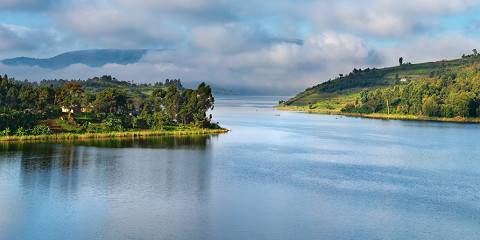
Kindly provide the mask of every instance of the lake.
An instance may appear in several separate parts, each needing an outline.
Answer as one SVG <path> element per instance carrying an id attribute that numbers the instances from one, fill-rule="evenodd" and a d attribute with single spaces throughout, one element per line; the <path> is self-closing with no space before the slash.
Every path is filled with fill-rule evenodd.
<path id="1" fill-rule="evenodd" d="M 215 121 L 230 129 L 229 133 L 216 136 L 190 137 L 163 137 L 137 140 L 72 142 L 68 143 L 0 144 L 0 239 L 268 239 L 480 239 L 480 125 L 367 119 L 277 111 L 272 108 L 281 97 L 230 97 L 217 100 L 214 112 Z"/>

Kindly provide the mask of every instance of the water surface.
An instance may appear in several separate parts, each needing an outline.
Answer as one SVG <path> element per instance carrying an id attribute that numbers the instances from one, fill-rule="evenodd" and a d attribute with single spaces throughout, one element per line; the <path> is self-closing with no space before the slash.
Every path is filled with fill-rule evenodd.
<path id="1" fill-rule="evenodd" d="M 377 120 L 276 111 L 271 108 L 279 98 L 273 97 L 234 97 L 217 100 L 214 119 L 232 131 L 227 134 L 199 137 L 166 137 L 138 140 L 27 144 L 0 144 L 0 239 L 357 239 L 478 239 L 480 233 L 480 125 L 466 124 Z"/>

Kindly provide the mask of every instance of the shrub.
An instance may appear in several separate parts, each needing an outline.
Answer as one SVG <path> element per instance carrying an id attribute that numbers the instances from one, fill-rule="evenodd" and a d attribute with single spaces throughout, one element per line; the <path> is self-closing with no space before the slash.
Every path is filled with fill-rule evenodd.
<path id="1" fill-rule="evenodd" d="M 170 125 L 174 125 L 174 122 L 171 121 L 167 115 L 161 112 L 156 112 L 158 113 L 153 113 L 148 119 L 148 124 L 151 128 L 157 130 L 161 130 L 165 128 L 163 127 Z"/>
<path id="2" fill-rule="evenodd" d="M 133 118 L 133 127 L 135 128 L 139 128 L 144 129 L 149 128 L 148 121 L 148 117 L 147 117 L 143 115 L 140 115 Z"/>
<path id="3" fill-rule="evenodd" d="M 28 130 L 22 127 L 19 127 L 16 132 L 15 135 L 20 136 L 24 136 L 29 135 L 28 132 Z"/>
<path id="4" fill-rule="evenodd" d="M 86 132 L 91 133 L 100 133 L 105 132 L 107 131 L 104 126 L 103 124 L 87 123 L 86 128 Z"/>
<path id="5" fill-rule="evenodd" d="M 11 132 L 10 128 L 6 127 L 8 128 L 3 129 L 5 130 L 0 131 L 0 136 L 8 136 L 12 133 Z"/>
<path id="6" fill-rule="evenodd" d="M 31 133 L 34 135 L 46 135 L 51 133 L 51 132 L 50 128 L 46 125 L 45 124 L 41 124 L 36 126 L 32 129 Z"/>
<path id="7" fill-rule="evenodd" d="M 124 128 L 123 123 L 121 119 L 116 117 L 110 116 L 103 120 L 102 124 L 104 125 L 106 130 L 111 131 L 124 131 Z"/>

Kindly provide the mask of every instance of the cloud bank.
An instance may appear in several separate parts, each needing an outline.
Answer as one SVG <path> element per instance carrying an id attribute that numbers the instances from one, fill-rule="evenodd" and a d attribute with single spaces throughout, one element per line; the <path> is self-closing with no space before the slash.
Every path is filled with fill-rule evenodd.
<path id="1" fill-rule="evenodd" d="M 193 85 L 203 80 L 223 88 L 248 90 L 255 92 L 277 94 L 290 94 L 358 67 L 380 67 L 395 64 L 399 56 L 404 56 L 407 61 L 416 62 L 457 57 L 475 47 L 480 37 L 472 32 L 479 20 L 475 13 L 480 9 L 480 0 L 403 0 L 368 0 L 360 2 L 351 0 L 311 0 L 293 1 L 289 0 L 243 1 L 209 0 L 102 0 L 60 0 L 54 4 L 47 0 L 6 0 L 0 3 L 0 8 L 13 19 L 8 23 L 0 23 L 0 57 L 11 57 L 19 54 L 37 57 L 46 57 L 70 50 L 106 48 L 122 48 L 163 49 L 149 53 L 138 63 L 126 65 L 111 64 L 97 68 L 75 65 L 59 70 L 48 70 L 35 67 L 9 67 L 0 65 L 0 70 L 21 79 L 26 78 L 36 80 L 47 78 L 83 78 L 106 74 L 112 74 L 123 80 L 135 80 L 139 82 L 151 82 L 171 78 L 180 78 Z M 15 15 L 21 16 L 25 12 L 36 14 L 45 23 L 36 25 L 26 20 L 15 20 Z"/>

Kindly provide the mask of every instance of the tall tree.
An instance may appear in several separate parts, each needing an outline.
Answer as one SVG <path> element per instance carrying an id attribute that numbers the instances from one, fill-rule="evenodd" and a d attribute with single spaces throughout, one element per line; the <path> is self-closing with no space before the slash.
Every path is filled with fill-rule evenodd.
<path id="1" fill-rule="evenodd" d="M 64 85 L 61 89 L 56 98 L 57 103 L 62 107 L 68 109 L 68 116 L 70 120 L 72 112 L 76 112 L 80 111 L 81 107 L 81 105 L 84 95 L 84 91 L 83 87 L 79 84 L 77 83 L 69 82 Z"/>
<path id="2" fill-rule="evenodd" d="M 93 107 L 95 111 L 99 113 L 101 112 L 115 114 L 121 114 L 126 113 L 127 109 L 127 94 L 122 91 L 112 88 L 108 88 L 96 94 L 95 100 L 93 103 Z"/>
<path id="3" fill-rule="evenodd" d="M 198 97 L 197 106 L 197 110 L 195 114 L 195 121 L 197 125 L 201 126 L 205 126 L 211 119 L 207 118 L 207 115 L 206 115 L 209 110 L 213 110 L 214 102 L 214 97 L 213 97 L 211 88 L 203 82 L 198 86 L 197 91 L 197 99 Z"/>

